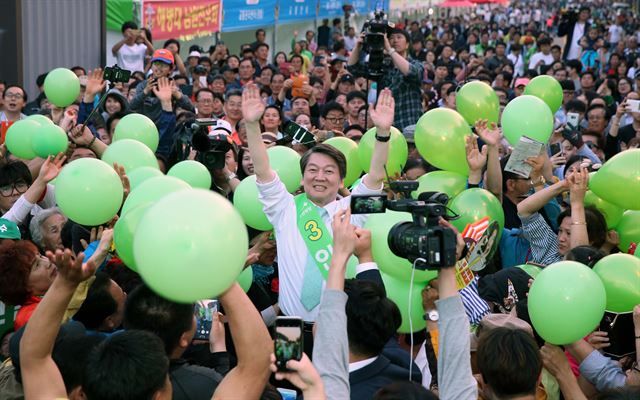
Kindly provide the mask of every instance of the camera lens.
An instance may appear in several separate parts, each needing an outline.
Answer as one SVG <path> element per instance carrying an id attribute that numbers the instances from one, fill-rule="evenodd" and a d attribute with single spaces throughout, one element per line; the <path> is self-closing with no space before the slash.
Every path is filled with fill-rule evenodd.
<path id="1" fill-rule="evenodd" d="M 388 236 L 388 245 L 393 254 L 399 257 L 409 259 L 411 262 L 410 255 L 415 254 L 416 248 L 414 250 L 414 241 L 413 222 L 399 222 L 390 229 Z"/>

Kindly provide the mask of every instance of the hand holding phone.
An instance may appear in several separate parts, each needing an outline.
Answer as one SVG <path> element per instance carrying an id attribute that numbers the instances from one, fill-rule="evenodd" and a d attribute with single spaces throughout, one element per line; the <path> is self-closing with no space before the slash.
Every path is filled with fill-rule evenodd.
<path id="1" fill-rule="evenodd" d="M 303 322 L 301 318 L 297 317 L 277 317 L 275 325 L 275 339 L 274 343 L 275 363 L 278 371 L 284 372 L 289 371 L 286 365 L 289 360 L 294 360 L 298 361 L 302 358 L 303 350 Z"/>
<path id="2" fill-rule="evenodd" d="M 202 340 L 208 340 L 212 327 L 213 315 L 218 313 L 219 304 L 217 299 L 207 299 L 196 302 L 194 310 L 196 318 L 196 332 L 193 339 Z"/>

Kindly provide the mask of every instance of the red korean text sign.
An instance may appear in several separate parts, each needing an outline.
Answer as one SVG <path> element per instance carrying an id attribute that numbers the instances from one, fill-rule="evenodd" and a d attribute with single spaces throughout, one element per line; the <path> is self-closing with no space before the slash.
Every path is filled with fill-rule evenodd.
<path id="1" fill-rule="evenodd" d="M 145 0 L 143 14 L 144 26 L 151 30 L 154 40 L 165 40 L 171 38 L 178 38 L 182 40 L 188 40 L 194 37 L 208 36 L 220 30 L 221 0 L 175 0 L 171 1 L 161 0 Z"/>

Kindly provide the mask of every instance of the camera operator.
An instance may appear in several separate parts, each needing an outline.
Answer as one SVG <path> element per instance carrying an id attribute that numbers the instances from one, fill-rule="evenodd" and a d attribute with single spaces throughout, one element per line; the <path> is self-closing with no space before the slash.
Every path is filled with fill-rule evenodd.
<path id="1" fill-rule="evenodd" d="M 582 37 L 586 35 L 586 27 L 591 14 L 590 8 L 587 6 L 582 6 L 579 10 L 577 17 L 574 11 L 569 11 L 563 15 L 558 28 L 558 37 L 567 36 L 566 42 L 563 54 L 563 60 L 570 60 L 579 59 L 581 48 L 579 42 Z"/>
<path id="2" fill-rule="evenodd" d="M 400 29 L 395 29 L 388 31 L 384 38 L 384 45 L 386 53 L 391 59 L 393 67 L 388 69 L 379 82 L 378 89 L 389 88 L 392 92 L 395 102 L 395 113 L 394 126 L 401 130 L 406 126 L 414 124 L 422 114 L 421 93 L 421 81 L 424 74 L 424 67 L 419 61 L 408 58 L 408 49 L 410 41 L 408 33 Z M 348 66 L 357 65 L 365 36 L 363 32 L 359 38 L 355 47 L 348 61 Z"/>

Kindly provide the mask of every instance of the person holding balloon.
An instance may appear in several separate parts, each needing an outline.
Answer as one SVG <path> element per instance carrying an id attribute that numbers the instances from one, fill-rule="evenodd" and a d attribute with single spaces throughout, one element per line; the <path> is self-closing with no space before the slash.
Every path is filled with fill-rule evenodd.
<path id="1" fill-rule="evenodd" d="M 583 245 L 589 245 L 598 248 L 605 244 L 607 228 L 605 218 L 596 208 L 584 206 L 584 197 L 587 190 L 589 176 L 586 168 L 582 167 L 577 171 L 570 171 L 567 175 L 566 179 L 537 192 L 521 202 L 517 205 L 518 213 L 522 221 L 524 236 L 530 243 L 532 256 L 530 261 L 546 265 L 561 261 L 572 248 Z M 544 205 L 568 190 L 570 194 L 571 207 L 558 215 L 559 230 L 557 236 L 538 212 Z"/>
<path id="2" fill-rule="evenodd" d="M 249 148 L 253 162 L 261 201 L 266 215 L 274 227 L 277 240 L 280 273 L 280 305 L 284 315 L 298 315 L 311 324 L 316 318 L 326 270 L 323 266 L 330 261 L 331 249 L 324 245 L 331 245 L 331 231 L 327 228 L 334 213 L 341 208 L 349 207 L 350 198 L 338 198 L 338 191 L 343 185 L 343 180 L 346 173 L 346 162 L 343 154 L 330 146 L 320 144 L 308 151 L 301 159 L 302 183 L 305 193 L 294 198 L 287 190 L 277 174 L 271 169 L 267 152 L 261 137 L 259 122 L 264 109 L 257 86 L 250 84 L 243 91 L 243 114 L 246 122 Z M 372 158 L 370 171 L 352 191 L 356 194 L 381 194 L 389 145 L 390 131 L 394 113 L 394 100 L 389 89 L 381 92 L 377 107 L 371 107 L 370 114 L 377 127 L 377 140 Z M 363 226 L 367 216 L 360 215 L 351 217 L 353 225 Z"/>

